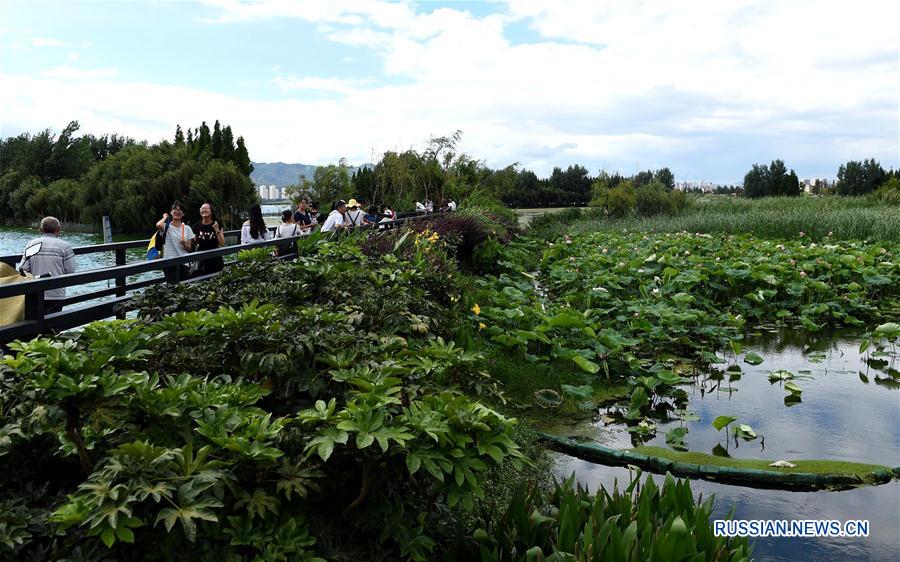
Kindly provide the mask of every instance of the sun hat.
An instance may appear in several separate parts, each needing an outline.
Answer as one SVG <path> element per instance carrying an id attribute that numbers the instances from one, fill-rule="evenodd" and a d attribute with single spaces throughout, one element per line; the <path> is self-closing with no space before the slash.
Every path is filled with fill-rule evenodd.
<path id="1" fill-rule="evenodd" d="M 354 207 L 358 207 L 359 205 L 356 199 L 354 198 L 352 198 L 348 201 L 347 206 L 351 208 Z"/>

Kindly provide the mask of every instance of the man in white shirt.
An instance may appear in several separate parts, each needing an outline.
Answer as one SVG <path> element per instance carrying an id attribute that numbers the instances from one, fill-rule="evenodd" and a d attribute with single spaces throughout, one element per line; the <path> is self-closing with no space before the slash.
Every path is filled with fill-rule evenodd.
<path id="1" fill-rule="evenodd" d="M 346 204 L 343 200 L 339 200 L 336 205 L 327 218 L 321 229 L 322 232 L 330 232 L 336 230 L 342 230 L 345 226 L 344 215 L 346 211 Z"/>

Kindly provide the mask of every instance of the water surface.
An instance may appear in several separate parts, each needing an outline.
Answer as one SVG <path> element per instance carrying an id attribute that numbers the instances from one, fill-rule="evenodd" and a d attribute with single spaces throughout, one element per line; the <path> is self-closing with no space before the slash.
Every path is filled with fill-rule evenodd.
<path id="1" fill-rule="evenodd" d="M 682 425 L 690 430 L 685 440 L 689 450 L 741 458 L 788 459 L 834 459 L 895 466 L 900 465 L 900 396 L 897 359 L 859 355 L 859 331 L 809 336 L 791 332 L 748 339 L 743 348 L 760 354 L 765 362 L 755 367 L 740 361 L 741 373 L 715 372 L 698 377 L 695 384 L 679 386 L 689 395 L 687 409 L 700 417 L 698 421 L 674 420 L 668 402 L 657 403 L 656 411 L 661 414 L 656 435 L 646 443 L 666 448 L 665 432 Z M 794 492 L 748 488 L 701 481 L 692 481 L 694 493 L 717 494 L 717 513 L 722 516 L 733 506 L 739 519 L 869 519 L 871 526 L 869 538 L 839 539 L 756 539 L 756 554 L 763 560 L 900 560 L 900 482 L 893 480 L 890 484 L 836 492 Z M 626 449 L 641 442 L 612 419 L 628 408 L 624 405 L 601 409 L 602 418 L 569 429 L 569 433 L 592 437 L 595 442 Z M 578 480 L 594 488 L 629 481 L 627 469 L 597 465 L 555 453 L 558 475 L 566 476 L 574 472 Z M 739 423 L 751 425 L 759 437 L 751 442 L 726 436 L 726 430 L 718 431 L 710 424 L 719 415 L 735 416 Z M 783 383 L 770 383 L 768 373 L 782 368 L 799 376 L 795 381 L 803 390 L 802 401 L 789 407 L 785 405 Z"/>

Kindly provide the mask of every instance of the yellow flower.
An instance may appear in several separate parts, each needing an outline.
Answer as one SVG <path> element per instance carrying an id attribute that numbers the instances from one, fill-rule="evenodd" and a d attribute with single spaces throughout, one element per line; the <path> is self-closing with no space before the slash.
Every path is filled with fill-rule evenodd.
<path id="1" fill-rule="evenodd" d="M 478 304 L 476 304 L 471 308 L 472 312 L 476 315 L 479 315 L 481 310 Z"/>
<path id="2" fill-rule="evenodd" d="M 479 331 L 487 327 L 486 326 L 484 323 L 480 322 L 479 321 L 478 327 Z"/>

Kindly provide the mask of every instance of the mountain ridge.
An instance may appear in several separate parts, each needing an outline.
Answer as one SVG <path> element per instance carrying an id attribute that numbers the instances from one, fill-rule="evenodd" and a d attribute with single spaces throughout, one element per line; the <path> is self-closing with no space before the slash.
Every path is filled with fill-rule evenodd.
<path id="1" fill-rule="evenodd" d="M 254 169 L 250 176 L 251 179 L 255 185 L 274 185 L 278 187 L 284 187 L 298 183 L 301 177 L 311 180 L 318 166 L 309 164 L 276 162 L 268 163 L 256 162 L 252 162 Z M 364 167 L 373 167 L 373 164 L 368 163 L 353 168 L 354 172 Z"/>

